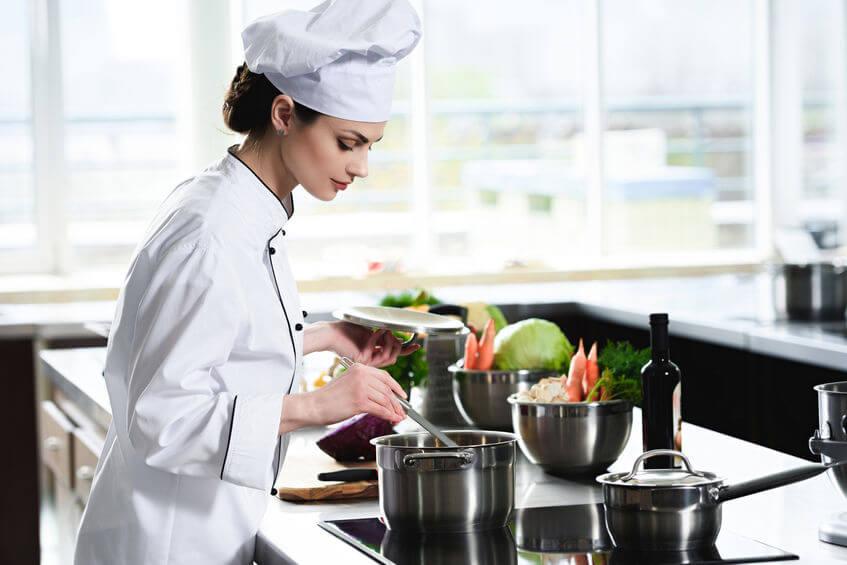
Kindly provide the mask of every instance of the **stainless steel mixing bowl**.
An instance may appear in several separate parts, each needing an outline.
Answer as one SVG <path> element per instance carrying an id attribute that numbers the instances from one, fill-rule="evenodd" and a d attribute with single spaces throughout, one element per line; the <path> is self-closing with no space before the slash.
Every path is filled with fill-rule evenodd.
<path id="1" fill-rule="evenodd" d="M 514 394 L 508 400 L 512 410 L 513 424 L 521 449 L 530 461 L 540 466 L 548 473 L 564 476 L 575 476 L 601 473 L 617 459 L 624 449 L 630 436 L 632 424 L 632 402 L 616 400 L 586 403 L 547 403 L 518 400 Z"/>
<path id="2" fill-rule="evenodd" d="M 559 376 L 559 372 L 544 370 L 488 371 L 466 370 L 459 364 L 453 364 L 448 369 L 454 378 L 453 389 L 456 404 L 463 416 L 472 424 L 481 428 L 508 431 L 512 431 L 512 412 L 507 400 L 510 395 L 527 390 L 542 378 Z"/>

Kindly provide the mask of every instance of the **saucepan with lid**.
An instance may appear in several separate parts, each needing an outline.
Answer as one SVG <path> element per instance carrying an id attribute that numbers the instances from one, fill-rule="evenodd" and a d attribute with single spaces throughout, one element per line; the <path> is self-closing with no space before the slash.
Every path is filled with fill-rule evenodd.
<path id="1" fill-rule="evenodd" d="M 616 547 L 641 551 L 685 551 L 714 545 L 721 526 L 721 506 L 723 502 L 808 479 L 826 471 L 832 465 L 812 464 L 803 466 L 732 485 L 725 485 L 723 479 L 713 473 L 694 470 L 685 454 L 672 450 L 653 450 L 644 453 L 636 459 L 631 471 L 627 473 L 607 473 L 596 478 L 602 484 L 607 528 Z M 675 456 L 681 458 L 684 469 L 638 469 L 643 461 L 656 456 Z"/>

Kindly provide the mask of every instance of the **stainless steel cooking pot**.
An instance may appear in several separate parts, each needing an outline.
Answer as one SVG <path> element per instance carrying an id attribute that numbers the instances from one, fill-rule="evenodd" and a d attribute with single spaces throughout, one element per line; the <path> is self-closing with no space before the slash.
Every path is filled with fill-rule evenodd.
<path id="1" fill-rule="evenodd" d="M 774 303 L 777 313 L 790 319 L 803 320 L 836 321 L 844 319 L 847 306 L 847 267 L 842 263 L 826 261 L 814 263 L 784 263 L 773 270 L 774 284 Z"/>
<path id="2" fill-rule="evenodd" d="M 842 381 L 818 385 L 814 387 L 818 394 L 819 420 L 819 428 L 809 442 L 810 449 L 812 453 L 821 457 L 822 463 L 827 464 L 837 461 L 847 461 L 847 381 Z M 835 466 L 829 470 L 828 475 L 830 479 L 842 494 L 847 496 L 847 466 Z"/>
<path id="3" fill-rule="evenodd" d="M 721 526 L 721 503 L 730 500 L 811 478 L 827 470 L 827 465 L 812 464 L 769 475 L 734 485 L 725 485 L 723 479 L 712 473 L 697 471 L 692 468 L 688 459 L 683 453 L 671 450 L 653 450 L 644 453 L 637 458 L 630 473 L 607 473 L 596 479 L 602 484 L 607 527 L 616 547 L 639 551 L 685 551 L 714 545 Z M 685 465 L 685 469 L 639 469 L 642 462 L 650 457 L 663 456 L 679 456 Z"/>
<path id="4" fill-rule="evenodd" d="M 375 445 L 379 476 L 379 497 L 382 514 L 389 529 L 422 532 L 466 532 L 505 527 L 514 507 L 514 494 L 516 439 L 513 434 L 502 432 L 456 430 L 444 432 L 460 446 L 450 449 L 426 432 L 390 435 L 372 439 L 371 443 Z"/>

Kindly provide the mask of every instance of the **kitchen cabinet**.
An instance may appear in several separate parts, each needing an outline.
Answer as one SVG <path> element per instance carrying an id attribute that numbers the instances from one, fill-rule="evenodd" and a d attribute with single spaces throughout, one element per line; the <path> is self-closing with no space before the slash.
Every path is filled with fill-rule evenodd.
<path id="1" fill-rule="evenodd" d="M 51 401 L 42 401 L 40 411 L 40 425 L 41 455 L 43 464 L 52 472 L 56 482 L 69 489 L 73 488 L 73 471 L 72 446 L 74 426 L 70 419 Z"/>
<path id="2" fill-rule="evenodd" d="M 103 446 L 104 438 L 82 428 L 76 428 L 73 432 L 74 476 L 74 490 L 82 503 L 87 503 L 99 456 Z"/>
<path id="3" fill-rule="evenodd" d="M 59 390 L 50 390 L 50 399 L 42 401 L 39 408 L 39 430 L 41 459 L 45 473 L 43 484 L 42 503 L 46 512 L 50 513 L 56 546 L 57 558 L 63 563 L 72 561 L 75 537 L 90 491 L 95 469 L 104 441 L 106 430 L 86 414 L 84 410 Z"/>

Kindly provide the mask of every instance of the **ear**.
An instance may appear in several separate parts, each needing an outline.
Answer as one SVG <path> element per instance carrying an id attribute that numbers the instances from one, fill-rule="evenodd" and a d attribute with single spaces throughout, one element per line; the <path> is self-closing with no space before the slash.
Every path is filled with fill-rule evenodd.
<path id="1" fill-rule="evenodd" d="M 294 101 L 290 96 L 282 94 L 275 97 L 272 103 L 271 110 L 271 125 L 275 131 L 280 135 L 286 135 L 291 124 L 291 120 L 293 115 Z"/>

